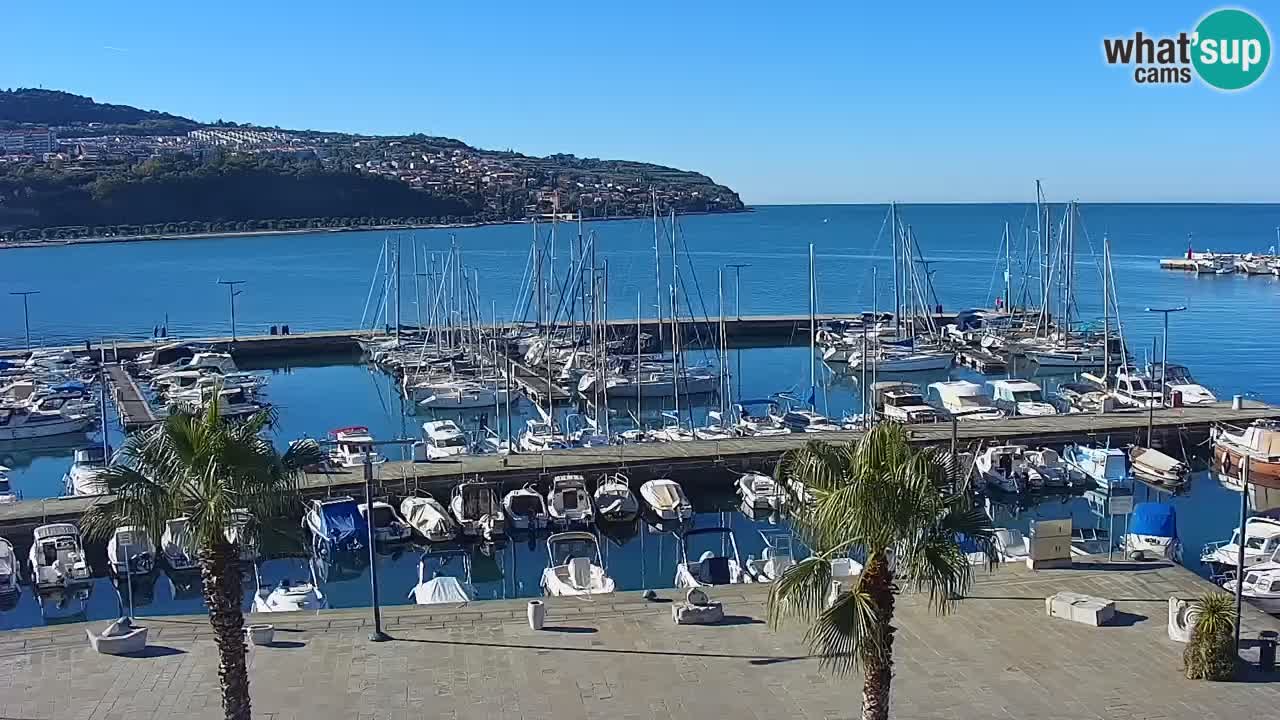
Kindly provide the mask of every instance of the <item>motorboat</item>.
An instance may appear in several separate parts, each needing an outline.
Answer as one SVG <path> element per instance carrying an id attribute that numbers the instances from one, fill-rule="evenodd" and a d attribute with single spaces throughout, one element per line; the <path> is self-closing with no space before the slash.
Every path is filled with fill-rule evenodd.
<path id="1" fill-rule="evenodd" d="M 1249 502 L 1254 512 L 1265 512 L 1280 508 L 1280 420 L 1257 420 L 1242 431 L 1215 426 L 1210 430 L 1214 451 L 1213 468 L 1221 485 L 1236 492 L 1241 492 L 1243 488 L 1243 465 L 1245 457 L 1249 458 Z"/>
<path id="2" fill-rule="evenodd" d="M 8 475 L 9 468 L 0 465 L 0 505 L 15 503 L 21 499 L 21 493 L 13 488 L 10 477 Z"/>
<path id="3" fill-rule="evenodd" d="M 1180 399 L 1180 403 L 1184 405 L 1205 405 L 1217 402 L 1217 398 L 1213 392 L 1195 380 L 1187 367 L 1172 362 L 1163 366 L 1159 361 L 1148 365 L 1148 376 L 1152 378 L 1160 378 L 1173 405 L 1178 403 L 1172 401 L 1175 397 Z"/>
<path id="4" fill-rule="evenodd" d="M 65 412 L 34 409 L 24 404 L 0 406 L 0 441 L 21 440 L 87 432 L 95 420 L 91 415 L 84 413 Z"/>
<path id="5" fill-rule="evenodd" d="M 502 503 L 513 530 L 543 530 L 549 525 L 549 517 L 547 505 L 543 496 L 531 482 L 522 487 L 508 492 L 504 495 Z"/>
<path id="6" fill-rule="evenodd" d="M 29 552 L 29 561 L 37 591 L 67 589 L 89 584 L 91 580 L 90 568 L 85 557 L 78 528 L 71 523 L 53 523 L 36 527 L 33 532 L 33 543 Z"/>
<path id="7" fill-rule="evenodd" d="M 744 503 L 757 510 L 763 509 L 778 510 L 784 502 L 784 495 L 781 489 L 771 476 L 756 472 L 749 472 L 740 476 L 736 483 L 737 493 Z"/>
<path id="8" fill-rule="evenodd" d="M 408 541 L 412 538 L 413 528 L 399 515 L 391 504 L 380 500 L 373 500 L 371 514 L 368 506 L 364 503 L 358 503 L 358 509 L 360 513 L 371 526 L 375 542 L 384 544 Z"/>
<path id="9" fill-rule="evenodd" d="M 507 390 L 494 382 L 483 382 L 471 380 L 455 380 L 440 382 L 429 382 L 410 387 L 411 397 L 417 399 L 419 407 L 435 410 L 456 410 L 498 407 L 507 401 Z"/>
<path id="10" fill-rule="evenodd" d="M 1000 419 L 1006 416 L 1004 410 L 994 406 L 992 399 L 983 393 L 980 385 L 964 380 L 931 383 L 928 387 L 937 396 L 939 405 L 952 417 L 959 421 Z"/>
<path id="11" fill-rule="evenodd" d="M 355 500 L 349 496 L 311 500 L 303 519 L 303 524 L 311 533 L 314 548 L 321 554 L 337 553 L 354 551 L 364 548 L 368 539 L 368 526 Z"/>
<path id="12" fill-rule="evenodd" d="M 1108 396 L 1106 392 L 1098 387 L 1085 383 L 1063 383 L 1057 386 L 1057 394 L 1067 406 L 1068 412 L 1077 412 L 1100 413 Z"/>
<path id="13" fill-rule="evenodd" d="M 1248 568 L 1271 559 L 1280 549 L 1280 519 L 1264 516 L 1254 516 L 1245 521 L 1244 566 Z M 1208 543 L 1203 549 L 1200 559 L 1202 563 L 1221 567 L 1236 567 L 1240 559 L 1240 528 L 1235 528 L 1230 540 Z"/>
<path id="14" fill-rule="evenodd" d="M 253 612 L 258 613 L 290 612 L 319 610 L 327 608 L 327 600 L 319 588 L 312 563 L 308 561 L 308 568 L 311 575 L 310 582 L 294 582 L 288 578 L 283 578 L 273 587 L 262 587 L 260 569 L 255 568 L 256 589 L 253 600 Z"/>
<path id="15" fill-rule="evenodd" d="M 1129 407 L 1146 409 L 1162 406 L 1162 395 L 1155 387 L 1150 378 L 1142 376 L 1129 369 L 1121 369 L 1116 376 L 1111 394 L 1120 404 Z"/>
<path id="16" fill-rule="evenodd" d="M 1045 399 L 1042 388 L 1032 381 L 1019 379 L 1006 379 L 1000 380 L 988 381 L 988 385 L 992 390 L 993 403 L 1013 416 L 1047 416 L 1059 414 L 1057 408 Z"/>
<path id="17" fill-rule="evenodd" d="M 374 445 L 374 440 L 367 427 L 359 426 L 351 426 L 330 431 L 329 435 L 336 445 L 329 452 L 330 461 L 335 465 L 344 468 L 352 468 L 361 467 L 367 463 L 375 465 L 385 463 L 385 458 L 378 453 Z"/>
<path id="18" fill-rule="evenodd" d="M 426 443 L 427 460 L 439 460 L 466 454 L 468 447 L 466 436 L 454 420 L 439 420 L 423 422 L 423 432 Z"/>
<path id="19" fill-rule="evenodd" d="M 256 562 L 258 555 L 258 540 L 254 516 L 246 508 L 236 508 L 231 511 L 228 523 L 224 529 L 224 534 L 228 542 L 239 549 L 239 561 L 243 563 Z"/>
<path id="20" fill-rule="evenodd" d="M 1079 444 L 1067 445 L 1062 452 L 1062 458 L 1071 472 L 1084 479 L 1090 480 L 1100 488 L 1131 489 L 1133 480 L 1128 465 L 1128 457 L 1122 449 L 1097 447 Z"/>
<path id="21" fill-rule="evenodd" d="M 520 452 L 537 453 L 558 449 L 564 449 L 568 447 L 558 435 L 554 426 L 551 422 L 533 419 L 527 419 L 525 430 L 520 434 L 517 445 Z"/>
<path id="22" fill-rule="evenodd" d="M 443 542 L 453 539 L 457 534 L 457 525 L 444 507 L 432 497 L 407 497 L 402 501 L 400 510 L 407 523 L 423 537 L 430 542 Z"/>
<path id="23" fill-rule="evenodd" d="M 1077 527 L 1073 526 L 1071 534 L 1071 545 L 1073 554 L 1083 556 L 1105 554 L 1111 549 L 1112 545 L 1108 529 L 1102 528 Z"/>
<path id="24" fill-rule="evenodd" d="M 765 546 L 760 559 L 748 557 L 746 561 L 747 572 L 759 582 L 773 582 L 778 580 L 784 572 L 795 564 L 790 531 L 771 529 L 760 531 L 760 536 Z"/>
<path id="25" fill-rule="evenodd" d="M 591 532 L 559 532 L 547 538 L 548 566 L 542 574 L 541 584 L 545 594 L 554 597 L 605 594 L 614 592 L 615 586 L 613 579 L 607 575 L 601 557 L 598 540 Z"/>
<path id="26" fill-rule="evenodd" d="M 1181 561 L 1182 549 L 1177 530 L 1176 512 L 1172 503 L 1144 502 L 1135 505 L 1128 527 L 1128 531 L 1121 539 L 1120 544 L 1126 554 L 1132 557 L 1136 556 L 1166 560 L 1177 563 Z"/>
<path id="27" fill-rule="evenodd" d="M 640 488 L 641 497 L 660 521 L 685 521 L 693 516 L 693 508 L 680 485 L 672 479 L 660 478 L 645 482 Z"/>
<path id="28" fill-rule="evenodd" d="M 577 474 L 563 474 L 553 477 L 547 496 L 547 509 L 551 524 L 556 527 L 566 528 L 590 525 L 594 518 L 594 511 L 584 477 Z"/>
<path id="29" fill-rule="evenodd" d="M 107 546 L 107 554 L 110 572 L 117 578 L 136 575 L 146 575 L 154 571 L 156 558 L 156 548 L 144 527 L 130 525 L 117 528 L 109 540 Z"/>
<path id="30" fill-rule="evenodd" d="M 0 599 L 11 598 L 20 592 L 19 577 L 21 572 L 19 560 L 12 544 L 4 538 L 0 538 Z"/>
<path id="31" fill-rule="evenodd" d="M 1043 368 L 1089 368 L 1102 367 L 1107 359 L 1107 351 L 1101 338 L 1094 340 L 1087 338 L 1061 337 L 1047 341 L 1042 339 L 1022 344 L 1022 351 L 1025 357 Z"/>
<path id="32" fill-rule="evenodd" d="M 651 431 L 650 435 L 653 440 L 660 442 L 688 442 L 697 439 L 694 432 L 681 426 L 679 415 L 673 412 L 667 411 L 662 413 L 664 420 L 663 427 Z"/>
<path id="33" fill-rule="evenodd" d="M 419 605 L 462 604 L 470 602 L 475 596 L 475 591 L 472 585 L 472 578 L 470 553 L 463 550 L 435 550 L 424 553 L 420 558 L 418 572 L 418 582 L 408 595 Z"/>
<path id="34" fill-rule="evenodd" d="M 682 367 L 678 374 L 671 369 L 669 360 L 642 360 L 637 371 L 633 360 L 624 360 L 603 375 L 593 371 L 588 371 L 581 376 L 576 387 L 578 394 L 583 397 L 591 397 L 597 390 L 611 399 L 634 399 L 638 396 L 645 400 L 673 397 L 678 393 L 681 397 L 714 393 L 719 389 L 721 378 L 717 371 L 708 367 Z"/>
<path id="35" fill-rule="evenodd" d="M 675 587 L 680 589 L 707 586 L 749 583 L 754 581 L 742 563 L 734 535 L 730 529 L 723 527 L 711 527 L 686 531 L 680 537 L 680 561 L 676 567 Z M 691 560 L 691 548 L 694 540 L 714 539 L 720 547 L 704 550 L 695 560 Z"/>
<path id="36" fill-rule="evenodd" d="M 1031 489 L 1051 488 L 1060 488 L 1072 485 L 1070 475 L 1058 452 L 1050 448 L 1041 448 L 1032 450 L 1027 450 L 1022 454 L 1027 466 L 1029 482 Z"/>
<path id="37" fill-rule="evenodd" d="M 849 373 L 861 372 L 863 368 L 873 369 L 878 373 L 898 373 L 919 372 L 935 370 L 946 370 L 954 363 L 955 353 L 946 350 L 914 349 L 903 347 L 883 346 L 879 349 L 871 349 L 865 353 L 860 352 L 850 355 L 848 361 Z"/>
<path id="38" fill-rule="evenodd" d="M 68 495 L 102 495 L 110 492 L 107 483 L 97 477 L 98 473 L 109 464 L 109 449 L 99 445 L 76 449 L 72 465 L 64 476 L 64 492 Z"/>
<path id="39" fill-rule="evenodd" d="M 732 439 L 738 436 L 731 423 L 727 423 L 723 415 L 718 411 L 708 411 L 705 425 L 693 428 L 692 432 L 696 440 L 720 441 Z"/>
<path id="40" fill-rule="evenodd" d="M 194 351 L 188 356 L 164 365 L 153 367 L 144 373 L 147 377 L 156 378 L 173 372 L 188 371 L 210 371 L 222 374 L 238 372 L 238 367 L 229 353 L 206 350 Z"/>
<path id="41" fill-rule="evenodd" d="M 780 419 L 780 424 L 795 433 L 808 433 L 838 431 L 842 428 L 825 416 L 820 414 L 813 410 L 793 408 L 785 412 Z"/>
<path id="42" fill-rule="evenodd" d="M 912 383 L 885 381 L 871 384 L 872 403 L 876 413 L 885 420 L 907 424 L 935 423 L 950 420 L 945 413 L 925 402 L 918 386 Z"/>
<path id="43" fill-rule="evenodd" d="M 198 414 L 207 410 L 215 395 L 218 399 L 217 409 L 219 416 L 225 418 L 242 418 L 254 415 L 267 409 L 268 405 L 257 401 L 248 391 L 241 387 L 226 388 L 215 386 L 199 388 L 182 394 L 176 394 L 169 397 L 172 406 L 180 412 L 191 414 Z"/>
<path id="44" fill-rule="evenodd" d="M 987 448 L 975 458 L 975 468 L 987 487 L 1010 493 L 1018 493 L 1028 491 L 1030 484 L 1030 470 L 1025 457 L 1028 448 L 1023 445 L 998 445 Z"/>
<path id="45" fill-rule="evenodd" d="M 199 567 L 198 551 L 195 540 L 190 528 L 190 519 L 186 515 L 167 520 L 161 536 L 160 547 L 160 557 L 172 572 L 180 573 L 194 570 Z"/>
<path id="46" fill-rule="evenodd" d="M 631 489 L 629 478 L 620 474 L 612 474 L 601 479 L 597 485 L 593 498 L 599 522 L 626 522 L 635 518 L 639 512 L 639 503 Z"/>
<path id="47" fill-rule="evenodd" d="M 766 437 L 790 434 L 791 430 L 780 423 L 778 410 L 779 406 L 777 400 L 765 399 L 763 400 L 744 400 L 733 405 L 734 427 L 738 434 L 747 437 Z"/>
<path id="48" fill-rule="evenodd" d="M 1240 586 L 1241 596 L 1262 611 L 1273 615 L 1280 614 L 1280 561 L 1272 560 L 1255 565 L 1246 571 L 1243 582 Z M 1235 577 L 1229 577 L 1223 581 L 1223 588 L 1233 594 L 1238 587 Z"/>
<path id="49" fill-rule="evenodd" d="M 490 485 L 478 482 L 464 482 L 454 487 L 449 508 L 463 535 L 468 536 L 477 536 L 489 540 L 506 535 L 506 519 L 502 508 Z"/>
<path id="50" fill-rule="evenodd" d="M 1129 449 L 1129 456 L 1133 473 L 1136 478 L 1175 491 L 1181 488 L 1188 482 L 1191 470 L 1187 464 L 1153 448 L 1134 446 Z"/>

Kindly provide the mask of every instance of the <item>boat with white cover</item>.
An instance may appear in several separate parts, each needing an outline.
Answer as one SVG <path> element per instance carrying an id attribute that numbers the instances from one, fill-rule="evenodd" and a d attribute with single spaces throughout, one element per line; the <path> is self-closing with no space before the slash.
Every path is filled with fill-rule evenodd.
<path id="1" fill-rule="evenodd" d="M 613 579 L 606 574 L 601 557 L 598 540 L 592 533 L 578 531 L 557 533 L 547 538 L 548 566 L 542 574 L 541 584 L 545 594 L 554 597 L 605 594 L 614 592 L 615 586 Z"/>
<path id="2" fill-rule="evenodd" d="M 601 479 L 593 495 L 594 502 L 600 522 L 626 522 L 635 518 L 639 512 L 639 503 L 631 489 L 629 478 L 620 474 L 611 474 Z"/>
<path id="3" fill-rule="evenodd" d="M 160 556 L 171 572 L 184 572 L 194 570 L 199 567 L 198 551 L 195 540 L 190 528 L 190 520 L 186 515 L 167 520 L 161 536 L 160 547 Z"/>
<path id="4" fill-rule="evenodd" d="M 503 507 L 510 521 L 510 525 L 513 530 L 543 530 L 549 525 L 549 517 L 547 505 L 543 496 L 531 482 L 522 487 L 508 492 L 504 496 L 502 501 Z"/>
<path id="5" fill-rule="evenodd" d="M 408 595 L 419 605 L 462 604 L 470 602 L 475 596 L 472 580 L 470 552 L 462 550 L 432 550 L 424 553 L 420 558 L 418 572 L 418 582 Z"/>
<path id="6" fill-rule="evenodd" d="M 120 526 L 113 534 L 107 543 L 107 554 L 110 572 L 116 577 L 150 574 L 155 566 L 155 546 L 145 529 L 139 526 Z"/>
<path id="7" fill-rule="evenodd" d="M 88 496 L 108 494 L 109 489 L 106 483 L 95 476 L 108 465 L 109 449 L 96 445 L 76 450 L 72 464 L 64 477 L 64 492 L 68 495 L 84 495 Z"/>
<path id="8" fill-rule="evenodd" d="M 29 561 L 37 591 L 66 589 L 86 585 L 91 582 L 90 568 L 85 557 L 78 528 L 70 523 L 53 523 L 36 527 L 33 532 L 33 543 L 29 552 Z"/>
<path id="9" fill-rule="evenodd" d="M 1177 563 L 1181 561 L 1182 547 L 1177 530 L 1176 511 L 1171 503 L 1143 502 L 1134 506 L 1128 527 L 1128 531 L 1119 541 L 1126 555 L 1132 556 L 1139 553 L 1144 557 L 1166 560 Z"/>
<path id="10" fill-rule="evenodd" d="M 660 521 L 679 521 L 688 520 L 693 515 L 693 508 L 680 485 L 673 480 L 666 478 L 661 478 L 648 481 L 641 485 L 640 492 L 641 497 Z"/>
<path id="11" fill-rule="evenodd" d="M 1247 519 L 1245 523 L 1244 566 L 1248 568 L 1271 559 L 1280 549 L 1280 519 L 1266 516 L 1255 516 Z M 1229 540 L 1210 543 L 1204 546 L 1200 559 L 1202 563 L 1224 568 L 1237 566 L 1239 561 L 1240 545 L 1240 529 L 1236 528 Z"/>
<path id="12" fill-rule="evenodd" d="M 430 542 L 444 542 L 455 538 L 458 531 L 456 524 L 444 507 L 432 497 L 408 497 L 403 500 L 400 510 L 407 523 L 423 537 Z"/>
<path id="13" fill-rule="evenodd" d="M 675 588 L 688 588 L 721 585 L 751 583 L 753 579 L 742 564 L 735 538 L 731 530 L 723 526 L 688 530 L 680 536 L 681 560 L 676 568 Z M 700 540 L 710 540 L 717 546 L 704 550 L 695 560 L 691 560 L 691 547 Z"/>
<path id="14" fill-rule="evenodd" d="M 412 537 L 413 529 L 396 511 L 394 507 L 385 501 L 373 500 L 371 517 L 366 503 L 358 503 L 359 512 L 371 526 L 375 543 L 392 543 L 408 541 Z"/>
<path id="15" fill-rule="evenodd" d="M 547 508 L 551 524 L 561 528 L 589 526 L 594 518 L 594 511 L 584 477 L 577 474 L 562 474 L 554 477 L 547 495 Z"/>
<path id="16" fill-rule="evenodd" d="M 348 495 L 328 498 L 312 500 L 303 519 L 303 524 L 311 533 L 314 548 L 321 554 L 350 552 L 365 548 L 368 538 L 368 525 L 355 500 Z"/>
<path id="17" fill-rule="evenodd" d="M 454 487 L 450 503 L 450 510 L 459 527 L 462 534 L 466 536 L 477 536 L 489 540 L 506 535 L 506 519 L 502 508 L 492 488 L 487 484 L 476 482 L 464 482 Z"/>
<path id="18" fill-rule="evenodd" d="M 755 509 L 767 509 L 776 510 L 780 508 L 784 501 L 784 495 L 781 489 L 771 476 L 756 472 L 749 472 L 740 476 L 735 484 L 738 495 L 744 503 Z"/>
<path id="19" fill-rule="evenodd" d="M 1005 417 L 1005 412 L 993 404 L 993 400 L 983 392 L 981 386 L 972 382 L 960 380 L 931 383 L 928 387 L 936 396 L 941 407 L 952 417 L 959 421 L 999 419 Z"/>
<path id="20" fill-rule="evenodd" d="M 988 385 L 992 390 L 993 403 L 1013 416 L 1047 416 L 1059 414 L 1057 409 L 1045 399 L 1042 388 L 1032 381 L 1019 379 L 1007 379 L 1003 380 L 988 381 Z"/>

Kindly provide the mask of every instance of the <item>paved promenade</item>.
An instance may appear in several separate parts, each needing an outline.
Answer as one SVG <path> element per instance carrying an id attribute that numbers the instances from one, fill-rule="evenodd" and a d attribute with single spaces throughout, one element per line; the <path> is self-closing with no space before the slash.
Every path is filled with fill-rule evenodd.
<path id="1" fill-rule="evenodd" d="M 525 625 L 523 602 L 490 602 L 457 609 L 391 608 L 385 626 L 396 642 L 369 644 L 367 611 L 329 611 L 314 615 L 276 615 L 278 646 L 250 650 L 254 717 L 279 719 L 376 718 L 598 718 L 611 720 L 841 718 L 859 715 L 859 678 L 833 678 L 806 654 L 799 627 L 773 632 L 763 624 L 765 587 L 741 586 L 713 593 L 727 604 L 731 622 L 717 627 L 675 627 L 668 608 L 626 593 L 605 600 L 550 600 L 549 630 L 534 632 Z M 1014 567 L 983 575 L 955 616 L 934 618 L 921 597 L 905 596 L 899 604 L 894 710 L 896 718 L 963 720 L 983 718 L 1054 720 L 1199 720 L 1273 717 L 1280 706 L 1280 677 L 1250 672 L 1245 681 L 1220 684 L 1186 681 L 1181 674 L 1181 645 L 1166 639 L 1166 605 L 1169 594 L 1193 597 L 1209 586 L 1180 567 L 1120 565 L 1118 570 L 1092 566 L 1036 573 Z M 219 718 L 215 649 L 204 618 L 147 618 L 152 646 L 144 658 L 112 658 L 92 655 L 85 647 L 82 625 L 0 633 L 0 718 L 126 720 Z M 1062 589 L 1112 597 L 1123 614 L 1115 627 L 1091 628 L 1044 616 L 1043 598 Z M 1274 620 L 1249 609 L 1244 635 L 1278 626 Z"/>

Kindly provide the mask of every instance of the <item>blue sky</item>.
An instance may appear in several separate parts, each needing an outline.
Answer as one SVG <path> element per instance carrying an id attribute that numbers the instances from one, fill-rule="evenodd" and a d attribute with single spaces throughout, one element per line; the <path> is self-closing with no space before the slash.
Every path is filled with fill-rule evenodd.
<path id="1" fill-rule="evenodd" d="M 1274 68 L 1249 91 L 1226 95 L 1201 86 L 1135 86 L 1129 70 L 1103 64 L 1102 37 L 1187 31 L 1217 4 L 1176 2 L 980 3 L 751 2 L 540 3 L 391 0 L 370 3 L 224 0 L 214 3 L 73 1 L 6 6 L 0 57 L 0 87 L 43 86 L 204 119 L 375 133 L 423 132 L 451 136 L 481 147 L 651 161 L 701 171 L 737 189 L 748 203 L 1023 200 L 1031 196 L 1032 178 L 1041 177 L 1052 195 L 1092 201 L 1278 201 L 1275 168 L 1280 164 L 1280 81 Z M 1276 40 L 1277 12 L 1259 3 L 1260 15 Z"/>

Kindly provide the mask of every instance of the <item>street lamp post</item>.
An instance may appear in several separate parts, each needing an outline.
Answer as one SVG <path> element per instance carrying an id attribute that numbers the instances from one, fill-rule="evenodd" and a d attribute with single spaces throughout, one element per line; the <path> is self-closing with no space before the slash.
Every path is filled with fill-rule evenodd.
<path id="1" fill-rule="evenodd" d="M 229 293 L 230 314 L 232 341 L 237 341 L 235 306 L 235 299 L 242 291 L 237 290 L 236 286 L 246 283 L 243 281 L 239 281 L 217 280 L 218 284 L 227 285 Z"/>
<path id="2" fill-rule="evenodd" d="M 733 268 L 735 272 L 735 290 L 734 294 L 735 304 L 735 316 L 736 320 L 741 320 L 740 305 L 740 281 L 742 268 L 752 266 L 747 263 L 734 263 L 724 266 L 729 268 Z M 740 401 L 742 396 L 741 379 L 741 349 L 735 351 L 736 361 L 735 373 L 738 381 L 737 394 Z M 723 316 L 723 307 L 720 312 Z"/>
<path id="3" fill-rule="evenodd" d="M 23 310 L 25 341 L 26 350 L 31 351 L 31 340 L 29 322 L 29 317 L 28 298 L 30 295 L 39 294 L 40 291 L 17 291 L 15 292 L 10 292 L 10 295 L 21 296 L 23 303 Z"/>
<path id="4" fill-rule="evenodd" d="M 1166 407 L 1166 401 L 1165 397 L 1167 370 L 1168 326 L 1170 313 L 1181 312 L 1187 310 L 1187 306 L 1179 306 L 1171 308 L 1156 308 L 1148 307 L 1144 309 L 1148 312 L 1162 313 L 1163 317 L 1163 346 L 1162 351 L 1160 381 L 1161 405 L 1162 408 Z"/>

